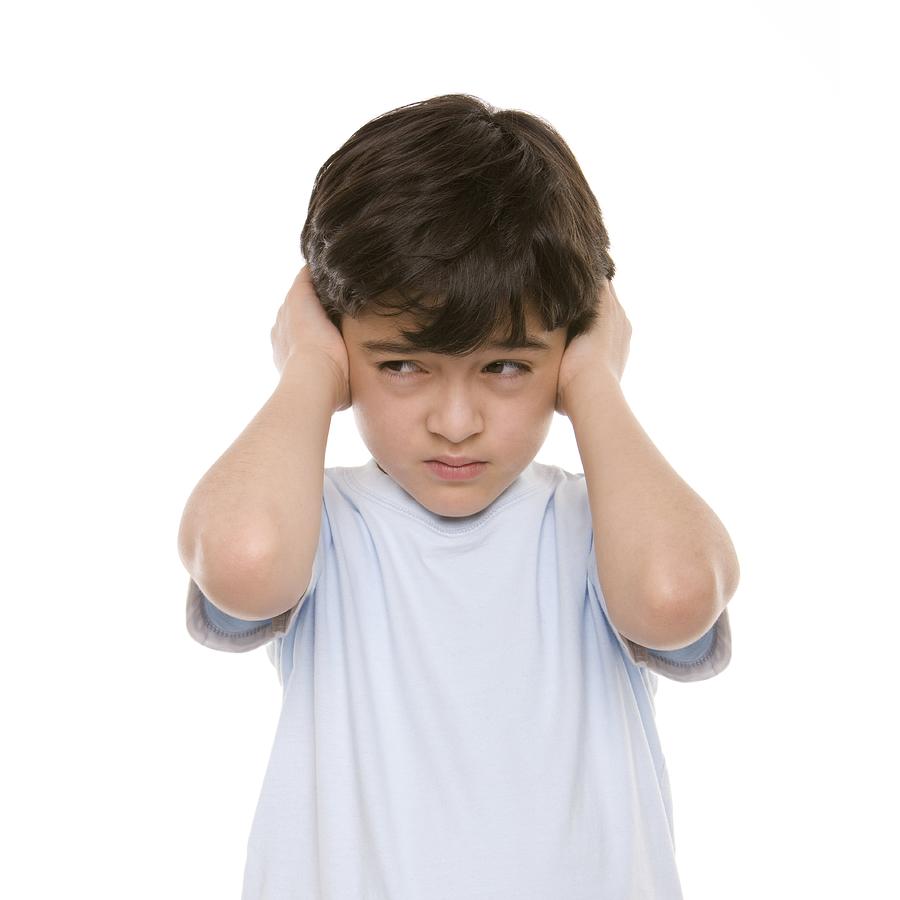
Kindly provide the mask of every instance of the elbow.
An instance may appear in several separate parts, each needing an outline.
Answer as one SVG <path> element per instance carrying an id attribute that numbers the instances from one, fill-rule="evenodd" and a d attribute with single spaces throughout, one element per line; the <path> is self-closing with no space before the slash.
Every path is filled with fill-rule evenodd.
<path id="1" fill-rule="evenodd" d="M 291 602 L 273 602 L 273 592 L 271 588 L 272 556 L 267 544 L 255 538 L 241 539 L 233 536 L 219 541 L 203 541 L 190 536 L 184 529 L 179 535 L 179 553 L 183 564 L 193 580 L 210 602 L 227 615 L 250 621 L 272 618 L 291 606 Z"/>
<path id="2" fill-rule="evenodd" d="M 688 579 L 674 583 L 670 582 L 665 589 L 654 592 L 648 606 L 652 612 L 650 618 L 653 626 L 648 636 L 650 642 L 639 642 L 650 649 L 675 650 L 688 646 L 698 640 L 713 627 L 727 605 L 728 599 L 721 590 L 721 581 L 716 578 Z"/>

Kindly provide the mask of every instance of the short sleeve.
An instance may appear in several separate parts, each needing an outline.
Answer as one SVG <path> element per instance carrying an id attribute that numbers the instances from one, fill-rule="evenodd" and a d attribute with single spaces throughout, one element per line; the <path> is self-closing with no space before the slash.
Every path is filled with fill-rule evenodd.
<path id="1" fill-rule="evenodd" d="M 631 641 L 617 630 L 610 619 L 605 598 L 599 583 L 594 545 L 592 535 L 588 571 L 588 582 L 601 607 L 605 618 L 627 656 L 633 663 L 675 681 L 691 681 L 704 680 L 715 676 L 726 668 L 731 659 L 731 635 L 727 606 L 708 632 L 686 647 L 667 651 L 648 648 Z"/>
<path id="2" fill-rule="evenodd" d="M 326 548 L 331 539 L 330 529 L 323 499 L 319 538 L 308 587 L 293 606 L 276 617 L 258 620 L 246 620 L 229 615 L 214 605 L 204 594 L 192 577 L 189 581 L 186 606 L 186 624 L 189 635 L 199 643 L 212 649 L 233 652 L 245 652 L 264 645 L 285 634 L 291 627 L 306 599 L 314 592 L 323 564 Z"/>

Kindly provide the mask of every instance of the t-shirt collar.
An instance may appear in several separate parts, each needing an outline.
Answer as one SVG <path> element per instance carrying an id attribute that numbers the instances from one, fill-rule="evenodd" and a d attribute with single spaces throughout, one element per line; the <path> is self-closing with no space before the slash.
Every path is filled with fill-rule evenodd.
<path id="1" fill-rule="evenodd" d="M 364 465 L 347 470 L 355 486 L 372 499 L 384 505 L 406 513 L 442 533 L 465 533 L 479 527 L 512 503 L 540 488 L 540 478 L 536 463 L 532 461 L 487 507 L 473 514 L 459 517 L 438 515 L 424 506 L 389 475 L 380 469 L 373 456 Z"/>

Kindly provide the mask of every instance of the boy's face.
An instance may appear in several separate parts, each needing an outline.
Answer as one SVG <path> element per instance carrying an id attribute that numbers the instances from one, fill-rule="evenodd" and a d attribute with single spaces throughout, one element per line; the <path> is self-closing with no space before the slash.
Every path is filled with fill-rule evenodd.
<path id="1" fill-rule="evenodd" d="M 547 332 L 530 309 L 527 316 L 529 336 L 545 342 L 547 349 L 489 349 L 458 357 L 414 351 L 374 350 L 364 345 L 378 341 L 406 343 L 399 332 L 416 328 L 409 315 L 387 317 L 367 312 L 357 319 L 344 315 L 340 326 L 349 358 L 352 405 L 360 435 L 380 468 L 425 508 L 438 515 L 457 517 L 478 513 L 500 495 L 533 459 L 546 438 L 555 409 L 558 373 L 565 345 L 566 328 Z M 472 478 L 448 480 L 437 473 L 428 462 L 438 456 L 467 457 L 487 463 Z"/>

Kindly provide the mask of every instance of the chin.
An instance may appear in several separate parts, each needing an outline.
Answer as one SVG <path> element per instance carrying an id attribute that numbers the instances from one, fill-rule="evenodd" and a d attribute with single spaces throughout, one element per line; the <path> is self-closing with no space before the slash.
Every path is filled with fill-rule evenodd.
<path id="1" fill-rule="evenodd" d="M 430 504 L 420 497 L 415 498 L 425 507 L 437 515 L 448 517 L 463 517 L 473 515 L 481 511 L 487 507 L 493 498 L 475 497 L 472 491 L 467 491 L 468 497 L 457 496 L 450 500 L 434 500 Z M 459 490 L 455 486 L 450 486 L 450 491 Z"/>
<path id="2" fill-rule="evenodd" d="M 448 518 L 461 518 L 477 514 L 483 510 L 487 504 L 482 505 L 476 505 L 471 508 L 463 509 L 456 509 L 450 510 L 432 506 L 426 506 L 430 511 L 436 515 Z"/>

